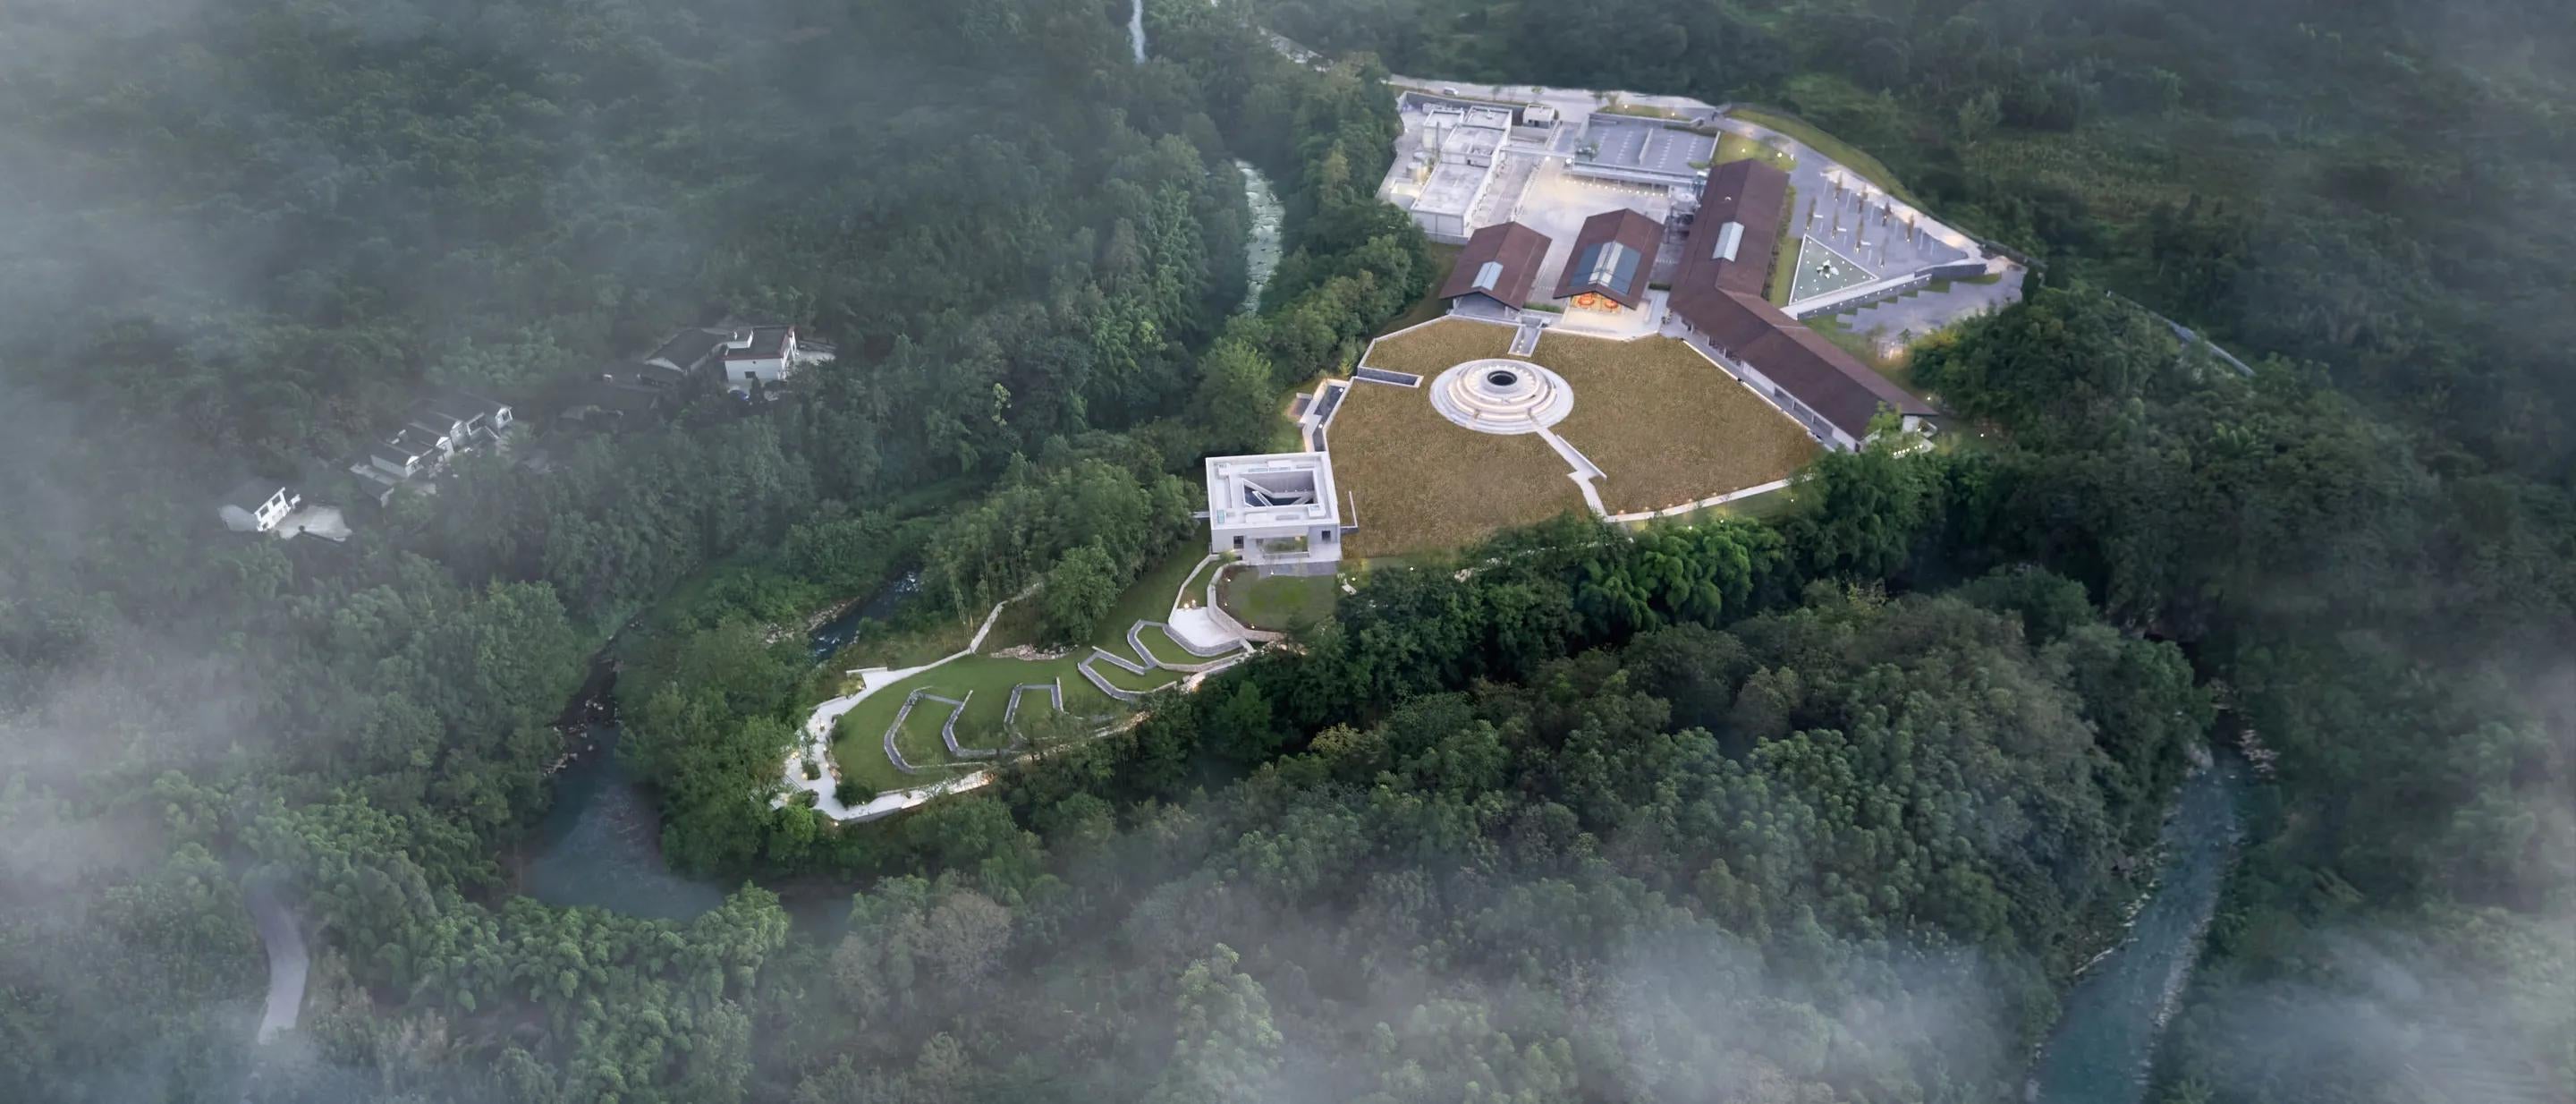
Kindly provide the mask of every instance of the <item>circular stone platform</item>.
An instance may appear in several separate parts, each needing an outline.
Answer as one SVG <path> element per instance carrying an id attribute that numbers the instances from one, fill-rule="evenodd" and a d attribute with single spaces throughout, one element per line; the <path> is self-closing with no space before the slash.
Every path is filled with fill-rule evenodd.
<path id="1" fill-rule="evenodd" d="M 1431 402 L 1442 415 L 1462 426 L 1480 432 L 1503 435 L 1532 433 L 1563 420 L 1573 410 L 1574 398 L 1570 385 L 1554 372 L 1527 361 L 1497 358 L 1463 362 L 1441 373 L 1429 387 Z"/>

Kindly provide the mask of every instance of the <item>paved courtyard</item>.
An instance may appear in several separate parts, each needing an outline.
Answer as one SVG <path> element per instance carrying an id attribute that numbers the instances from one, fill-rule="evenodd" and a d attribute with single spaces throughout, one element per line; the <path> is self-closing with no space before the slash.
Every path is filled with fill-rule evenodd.
<path id="1" fill-rule="evenodd" d="M 1884 193 L 1808 151 L 1790 173 L 1795 190 L 1791 232 L 1805 234 L 1874 273 L 1900 274 L 1968 257 L 1966 250 L 1930 232 L 1918 216 L 1910 223 L 1904 210 Z"/>
<path id="2" fill-rule="evenodd" d="M 1660 222 L 1669 220 L 1671 205 L 1668 191 L 1663 188 L 1579 178 L 1550 163 L 1532 174 L 1512 218 L 1551 238 L 1549 249 L 1538 270 L 1533 296 L 1543 300 L 1552 295 L 1572 252 L 1574 241 L 1584 221 L 1594 215 L 1623 208 L 1635 210 Z M 1659 257 L 1656 273 L 1667 272 L 1666 261 Z"/>

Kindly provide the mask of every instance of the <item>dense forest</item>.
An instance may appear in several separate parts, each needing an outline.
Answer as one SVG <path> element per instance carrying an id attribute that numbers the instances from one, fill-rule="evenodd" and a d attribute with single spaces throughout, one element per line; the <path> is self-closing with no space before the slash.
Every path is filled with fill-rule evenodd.
<path id="1" fill-rule="evenodd" d="M 2012 1097 L 2073 976 L 2119 935 L 2176 784 L 2211 750 L 2260 765 L 2246 843 L 2152 1090 L 2164 1101 L 2410 1101 L 2465 1068 L 2464 1100 L 2576 1095 L 2576 523 L 2551 292 L 2565 292 L 2565 35 L 2544 5 L 2241 11 L 2198 2 L 1720 5 L 1590 13 L 1644 30 L 1593 39 L 1503 4 L 1152 4 L 1153 59 L 1133 64 L 1122 5 L 824 3 L 819 0 L 132 0 L 0 10 L 0 334 L 0 504 L 0 966 L 0 1098 L 15 1100 L 783 1101 L 1989 1101 Z M 1397 127 L 1379 59 L 1401 71 L 1741 97 L 1785 105 L 1881 154 L 1941 213 L 2045 261 L 2029 301 L 1918 350 L 1915 373 L 1958 417 L 1942 449 L 1827 454 L 1784 516 L 1624 531 L 1565 519 L 1433 562 L 1370 570 L 1328 622 L 1110 735 L 1013 765 L 996 786 L 871 825 L 765 802 L 818 675 L 788 625 L 917 570 L 914 626 L 948 626 L 1037 586 L 1051 634 L 1079 639 L 1113 592 L 1190 537 L 1197 458 L 1266 443 L 1284 390 L 1340 365 L 1438 276 L 1421 234 L 1372 195 Z M 657 790 L 668 861 L 743 888 L 686 923 L 551 906 L 511 893 L 505 858 L 549 804 L 557 718 L 600 650 L 617 660 L 627 762 Z M 351 541 L 225 539 L 212 500 L 245 473 L 327 487 L 351 448 L 425 389 L 451 385 L 518 403 L 542 432 L 360 520 Z M 683 393 L 660 420 L 603 433 L 552 427 L 559 386 L 692 324 L 794 323 L 840 351 L 772 402 Z M 248 900 L 289 901 L 314 944 L 299 1030 L 254 1048 L 265 967 Z M 1241 158 L 1284 198 L 1287 257 L 1249 313 Z M 2106 290 L 2148 302 L 2261 361 L 2241 376 Z M 1254 19 L 1344 59 L 1311 69 L 1273 51 Z M 781 891 L 849 903 L 792 921 Z"/>

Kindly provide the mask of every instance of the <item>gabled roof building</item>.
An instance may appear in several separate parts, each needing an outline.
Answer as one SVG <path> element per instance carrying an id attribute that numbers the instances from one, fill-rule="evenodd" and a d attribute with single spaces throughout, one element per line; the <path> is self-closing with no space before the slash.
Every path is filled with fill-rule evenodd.
<path id="1" fill-rule="evenodd" d="M 1766 288 L 1788 208 L 1788 175 L 1759 161 L 1745 160 L 1719 165 L 1709 176 L 1674 279 L 1668 307 L 1703 345 L 1823 441 L 1840 449 L 1854 449 L 1868 437 L 1868 425 L 1882 409 L 1895 411 L 1910 425 L 1939 411 L 1901 388 L 1766 300 Z"/>
<path id="2" fill-rule="evenodd" d="M 1552 239 L 1518 222 L 1506 222 L 1475 231 L 1461 252 L 1439 295 L 1460 311 L 1508 318 L 1516 316 L 1523 305 L 1528 302 Z"/>
<path id="3" fill-rule="evenodd" d="M 1576 306 L 1600 308 L 1634 308 L 1642 304 L 1664 234 L 1664 224 L 1635 210 L 1624 208 L 1588 217 L 1577 234 L 1567 263 L 1552 297 L 1573 300 Z"/>

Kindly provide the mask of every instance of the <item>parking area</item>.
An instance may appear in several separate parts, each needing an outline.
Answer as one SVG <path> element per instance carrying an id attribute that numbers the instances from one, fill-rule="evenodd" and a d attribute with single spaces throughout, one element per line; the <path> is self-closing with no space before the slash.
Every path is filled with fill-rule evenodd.
<path id="1" fill-rule="evenodd" d="M 1884 192 L 1863 182 L 1853 186 L 1854 177 L 1818 157 L 1803 158 L 1790 173 L 1795 190 L 1792 230 L 1813 238 L 1845 260 L 1875 273 L 1898 274 L 1965 258 L 1966 251 L 1940 237 L 1901 210 Z M 1807 297 L 1803 270 L 1798 298 Z"/>
<path id="2" fill-rule="evenodd" d="M 1939 280 L 1922 289 L 1836 315 L 1851 331 L 1902 342 L 1932 334 L 1972 316 L 1997 310 L 2020 299 L 2024 270 L 2015 264 L 1992 276 L 1971 280 Z"/>

